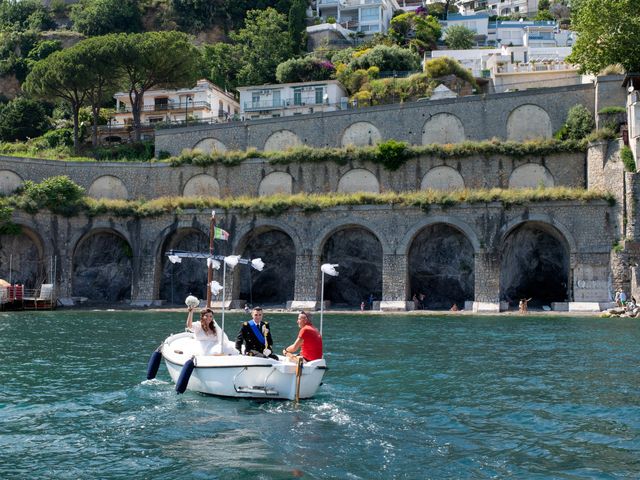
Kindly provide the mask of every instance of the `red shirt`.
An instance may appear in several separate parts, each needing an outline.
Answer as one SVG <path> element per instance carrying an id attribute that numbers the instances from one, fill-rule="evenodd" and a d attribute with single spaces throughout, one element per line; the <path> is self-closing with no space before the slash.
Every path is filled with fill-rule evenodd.
<path id="1" fill-rule="evenodd" d="M 322 358 L 323 353 L 322 338 L 317 329 L 311 325 L 306 325 L 299 331 L 299 336 L 303 341 L 301 349 L 301 354 L 306 360 L 310 361 Z"/>

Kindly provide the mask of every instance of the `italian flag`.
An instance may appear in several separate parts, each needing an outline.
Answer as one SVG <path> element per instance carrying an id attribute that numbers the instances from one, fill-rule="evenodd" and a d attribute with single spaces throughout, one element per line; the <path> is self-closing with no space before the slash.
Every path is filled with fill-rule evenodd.
<path id="1" fill-rule="evenodd" d="M 224 241 L 228 240 L 229 236 L 229 233 L 221 228 L 215 227 L 214 232 L 214 239 L 224 240 Z"/>

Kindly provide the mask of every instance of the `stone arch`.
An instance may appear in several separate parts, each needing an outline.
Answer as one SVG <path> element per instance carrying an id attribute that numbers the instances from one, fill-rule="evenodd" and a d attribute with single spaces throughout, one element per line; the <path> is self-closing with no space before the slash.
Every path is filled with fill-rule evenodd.
<path id="1" fill-rule="evenodd" d="M 451 144 L 464 142 L 466 138 L 463 124 L 457 116 L 449 113 L 439 113 L 430 117 L 424 124 L 422 134 L 422 145 L 435 144 Z"/>
<path id="2" fill-rule="evenodd" d="M 338 183 L 337 191 L 341 193 L 367 192 L 378 193 L 380 192 L 380 188 L 379 181 L 373 173 L 365 169 L 352 169 L 345 173 L 340 179 Z"/>
<path id="3" fill-rule="evenodd" d="M 272 172 L 265 176 L 260 183 L 258 191 L 258 196 L 266 196 L 276 194 L 291 194 L 293 187 L 293 180 L 291 175 L 286 172 Z"/>
<path id="4" fill-rule="evenodd" d="M 549 114 L 542 108 L 536 105 L 529 104 L 519 106 L 510 112 L 507 121 L 507 139 L 514 141 L 522 141 L 540 138 L 550 138 L 552 135 L 552 126 Z"/>
<path id="5" fill-rule="evenodd" d="M 10 195 L 17 189 L 22 185 L 23 181 L 22 177 L 16 173 L 10 170 L 0 170 L 0 195 Z"/>
<path id="6" fill-rule="evenodd" d="M 401 254 L 404 253 L 408 255 L 409 249 L 418 233 L 427 227 L 437 224 L 446 224 L 462 232 L 471 244 L 475 253 L 479 253 L 481 249 L 480 241 L 475 231 L 471 226 L 457 218 L 452 216 L 442 215 L 430 216 L 428 220 L 415 223 L 408 230 L 404 235 L 398 245 L 397 252 Z"/>
<path id="7" fill-rule="evenodd" d="M 529 305 L 534 306 L 548 305 L 552 302 L 561 302 L 569 300 L 570 243 L 563 233 L 552 224 L 540 221 L 523 221 L 508 230 L 501 244 L 500 300 L 509 302 L 511 308 L 517 308 L 519 299 L 524 298 L 531 298 Z"/>
<path id="8" fill-rule="evenodd" d="M 159 259 L 161 273 L 159 289 L 159 298 L 170 304 L 183 305 L 186 297 L 191 294 L 201 299 L 206 299 L 207 293 L 207 265 L 205 259 L 185 258 L 179 263 L 171 263 L 166 255 L 169 250 L 180 250 L 198 252 L 209 252 L 209 235 L 200 229 L 193 226 L 185 226 L 174 230 L 166 236 L 162 244 Z M 214 243 L 214 253 L 222 255 L 231 254 L 228 242 L 217 240 Z M 214 273 L 215 279 L 222 283 L 221 270 Z"/>
<path id="9" fill-rule="evenodd" d="M 281 151 L 301 145 L 301 140 L 295 133 L 289 130 L 279 130 L 270 135 L 265 142 L 263 150 L 266 151 Z"/>
<path id="10" fill-rule="evenodd" d="M 434 190 L 456 190 L 465 188 L 464 180 L 461 174 L 454 168 L 447 166 L 438 166 L 429 170 L 424 176 L 421 183 L 421 190 L 433 189 Z"/>
<path id="11" fill-rule="evenodd" d="M 536 188 L 540 186 L 549 187 L 553 187 L 555 183 L 553 176 L 545 166 L 533 163 L 528 163 L 523 165 L 522 165 L 513 170 L 509 178 L 509 188 Z"/>
<path id="12" fill-rule="evenodd" d="M 131 299 L 133 259 L 133 250 L 130 244 L 119 232 L 109 229 L 97 229 L 88 233 L 78 241 L 74 249 L 72 264 L 72 296 L 86 297 L 92 301 L 103 302 L 119 302 Z"/>
<path id="13" fill-rule="evenodd" d="M 447 223 L 431 223 L 417 232 L 411 243 L 407 257 L 410 289 L 407 293 L 410 300 L 415 293 L 424 309 L 448 309 L 455 303 L 459 308 L 463 308 L 465 301 L 474 299 L 475 264 L 474 259 L 474 246 L 471 241 L 463 231 Z"/>
<path id="14" fill-rule="evenodd" d="M 339 276 L 335 277 L 325 276 L 324 298 L 329 301 L 335 306 L 358 307 L 362 301 L 367 301 L 372 294 L 374 300 L 381 300 L 382 292 L 382 244 L 378 237 L 370 230 L 361 226 L 353 225 L 346 225 L 335 231 L 326 238 L 322 246 L 321 263 L 330 263 L 339 264 Z"/>
<path id="15" fill-rule="evenodd" d="M 344 147 L 351 145 L 356 146 L 371 146 L 381 142 L 382 137 L 377 127 L 368 122 L 357 122 L 352 124 L 344 130 L 341 140 L 341 146 Z"/>
<path id="16" fill-rule="evenodd" d="M 0 234 L 0 278 L 15 284 L 21 284 L 28 288 L 37 288 L 48 279 L 47 275 L 48 265 L 44 258 L 44 243 L 40 236 L 33 230 L 23 225 L 19 225 L 20 229 L 19 233 L 13 234 Z"/>
<path id="17" fill-rule="evenodd" d="M 118 199 L 128 199 L 129 197 L 128 191 L 123 181 L 117 177 L 109 175 L 104 175 L 94 180 L 88 190 L 88 196 L 95 198 Z"/>
<path id="18" fill-rule="evenodd" d="M 220 187 L 216 178 L 206 174 L 199 174 L 192 177 L 187 181 L 183 189 L 183 196 L 187 197 L 190 196 L 205 196 L 220 197 Z"/>
<path id="19" fill-rule="evenodd" d="M 208 154 L 213 153 L 223 153 L 227 151 L 227 148 L 224 143 L 219 140 L 215 138 L 204 138 L 199 141 L 194 145 L 193 149 L 196 150 L 196 149 Z"/>
<path id="20" fill-rule="evenodd" d="M 261 273 L 249 266 L 236 269 L 235 277 L 238 281 L 233 284 L 237 292 L 234 297 L 253 305 L 276 305 L 284 307 L 287 302 L 294 299 L 296 252 L 293 238 L 284 230 L 264 225 L 249 232 L 242 240 L 242 257 L 249 259 L 261 258 L 266 265 Z"/>

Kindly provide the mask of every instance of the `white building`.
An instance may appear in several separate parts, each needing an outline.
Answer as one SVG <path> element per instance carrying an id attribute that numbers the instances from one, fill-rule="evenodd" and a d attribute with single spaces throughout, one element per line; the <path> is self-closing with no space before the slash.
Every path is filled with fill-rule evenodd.
<path id="1" fill-rule="evenodd" d="M 508 16 L 513 14 L 530 17 L 535 16 L 538 11 L 538 0 L 457 0 L 456 4 L 461 14 L 467 14 L 484 10 L 488 10 L 491 15 Z"/>
<path id="2" fill-rule="evenodd" d="M 200 79 L 193 88 L 171 89 L 159 89 L 146 91 L 143 98 L 143 106 L 140 121 L 142 125 L 152 125 L 159 122 L 176 123 L 184 123 L 187 119 L 197 121 L 226 121 L 239 113 L 239 104 L 231 94 L 224 91 L 205 79 Z M 121 127 L 133 124 L 133 116 L 128 92 L 119 92 L 114 95 L 116 102 L 116 110 L 111 127 Z"/>
<path id="3" fill-rule="evenodd" d="M 322 81 L 276 84 L 240 87 L 236 90 L 240 91 L 240 115 L 245 120 L 251 119 L 268 118 L 334 111 L 347 108 L 348 94 L 342 85 L 336 80 L 326 80 Z"/>
<path id="4" fill-rule="evenodd" d="M 449 57 L 457 60 L 476 77 L 491 78 L 493 85 L 493 91 L 498 93 L 510 90 L 523 90 L 529 88 L 535 88 L 577 84 L 589 81 L 586 77 L 581 76 L 575 66 L 565 62 L 565 58 L 571 53 L 571 47 L 533 47 L 521 46 L 517 47 L 503 46 L 495 49 L 439 50 L 431 52 L 432 58 Z"/>
<path id="5" fill-rule="evenodd" d="M 401 8 L 397 0 L 316 0 L 316 15 L 326 22 L 329 18 L 333 18 L 337 24 L 352 32 L 361 32 L 366 35 L 387 31 L 389 24 L 394 12 Z M 409 0 L 405 1 L 400 0 L 401 4 L 410 4 L 415 9 L 423 3 Z"/>
<path id="6" fill-rule="evenodd" d="M 489 14 L 485 12 L 481 12 L 477 14 L 459 15 L 449 14 L 446 21 L 442 21 L 440 22 L 443 28 L 443 38 L 446 38 L 446 30 L 452 26 L 463 26 L 470 30 L 474 31 L 476 35 L 488 37 L 489 29 Z"/>

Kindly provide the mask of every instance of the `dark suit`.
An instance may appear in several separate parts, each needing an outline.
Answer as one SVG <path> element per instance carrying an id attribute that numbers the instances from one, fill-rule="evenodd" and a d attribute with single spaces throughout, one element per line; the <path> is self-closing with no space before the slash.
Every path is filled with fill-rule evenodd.
<path id="1" fill-rule="evenodd" d="M 239 352 L 243 343 L 245 346 L 245 354 L 250 355 L 262 355 L 265 348 L 272 350 L 273 343 L 268 322 L 262 321 L 258 327 L 261 332 L 267 341 L 267 347 L 265 347 L 264 343 L 260 342 L 248 322 L 243 322 L 243 323 L 236 339 L 235 347 Z"/>

